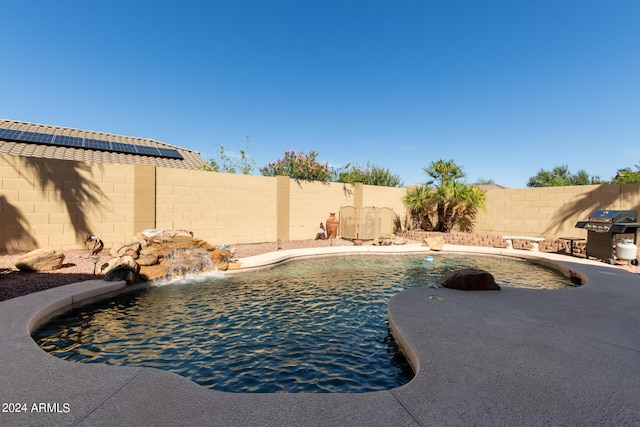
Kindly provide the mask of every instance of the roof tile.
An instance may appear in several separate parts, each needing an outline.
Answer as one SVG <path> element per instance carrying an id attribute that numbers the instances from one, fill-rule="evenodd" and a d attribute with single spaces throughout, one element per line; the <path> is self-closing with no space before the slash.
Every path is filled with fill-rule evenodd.
<path id="1" fill-rule="evenodd" d="M 33 143 L 8 141 L 0 140 L 0 153 L 18 156 L 34 157 L 107 163 L 133 164 L 138 163 L 150 164 L 161 167 L 198 170 L 202 168 L 207 163 L 198 152 L 159 141 L 136 137 L 132 137 L 106 133 L 31 123 L 5 119 L 0 119 L 0 128 L 79 137 L 105 140 L 134 145 L 176 149 L 184 159 L 163 158 L 143 155 L 119 153 L 78 148 L 45 145 Z"/>

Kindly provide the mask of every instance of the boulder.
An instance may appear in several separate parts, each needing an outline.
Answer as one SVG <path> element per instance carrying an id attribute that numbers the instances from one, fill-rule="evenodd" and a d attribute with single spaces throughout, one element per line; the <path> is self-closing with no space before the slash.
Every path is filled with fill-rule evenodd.
<path id="1" fill-rule="evenodd" d="M 114 245 L 109 253 L 113 257 L 121 257 L 127 255 L 131 256 L 133 259 L 137 258 L 140 251 L 142 247 L 141 243 L 137 241 L 127 243 L 123 243 L 118 245 Z"/>
<path id="2" fill-rule="evenodd" d="M 231 258 L 229 250 L 225 250 L 217 249 L 212 251 L 211 251 L 209 255 L 211 260 L 219 271 L 226 271 L 228 268 L 229 262 Z"/>
<path id="3" fill-rule="evenodd" d="M 463 269 L 446 274 L 441 280 L 441 285 L 447 288 L 462 290 L 500 290 L 500 286 L 496 284 L 493 275 L 486 271 L 478 269 Z"/>
<path id="4" fill-rule="evenodd" d="M 15 263 L 16 268 L 22 271 L 48 271 L 60 269 L 65 258 L 65 255 L 61 252 L 55 250 L 45 249 L 36 249 L 18 258 Z"/>
<path id="5" fill-rule="evenodd" d="M 155 264 L 157 265 L 141 266 L 139 274 L 143 280 L 148 281 L 153 281 L 159 279 L 166 278 L 169 272 L 168 266 L 159 264 Z"/>
<path id="6" fill-rule="evenodd" d="M 423 246 L 425 246 L 435 251 L 441 251 L 443 248 L 445 243 L 444 242 L 444 238 L 440 236 L 431 236 L 423 239 Z"/>
<path id="7" fill-rule="evenodd" d="M 159 263 L 159 254 L 157 248 L 151 247 L 144 247 L 140 252 L 137 259 L 137 263 L 141 266 L 150 266 L 155 265 Z"/>
<path id="8" fill-rule="evenodd" d="M 111 281 L 126 280 L 128 284 L 136 283 L 139 279 L 139 275 L 140 267 L 136 261 L 130 256 L 121 256 L 123 257 L 114 258 L 108 262 L 104 270 L 104 281 Z"/>
<path id="9" fill-rule="evenodd" d="M 400 237 L 394 237 L 393 240 L 393 245 L 405 245 L 408 241 L 406 238 Z"/>
<path id="10" fill-rule="evenodd" d="M 163 230 L 157 229 L 145 229 L 140 233 L 143 237 L 151 239 L 160 235 L 163 233 Z"/>

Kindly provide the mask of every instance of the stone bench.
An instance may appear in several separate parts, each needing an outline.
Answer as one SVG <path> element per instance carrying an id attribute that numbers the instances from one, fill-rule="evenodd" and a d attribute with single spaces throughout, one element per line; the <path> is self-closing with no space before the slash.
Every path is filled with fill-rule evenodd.
<path id="1" fill-rule="evenodd" d="M 513 240 L 525 240 L 530 242 L 531 246 L 530 251 L 539 251 L 539 243 L 545 240 L 544 238 L 540 237 L 516 236 L 501 236 L 506 241 L 507 249 L 513 249 Z"/>

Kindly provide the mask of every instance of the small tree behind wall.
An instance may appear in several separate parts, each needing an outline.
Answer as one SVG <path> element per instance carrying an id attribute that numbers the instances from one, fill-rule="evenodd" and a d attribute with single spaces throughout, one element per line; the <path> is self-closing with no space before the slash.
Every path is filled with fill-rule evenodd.
<path id="1" fill-rule="evenodd" d="M 333 172 L 327 163 L 322 163 L 317 160 L 318 153 L 313 150 L 308 153 L 291 150 L 286 150 L 283 157 L 260 168 L 260 171 L 263 176 L 288 176 L 297 181 L 318 181 L 327 182 L 331 180 Z"/>

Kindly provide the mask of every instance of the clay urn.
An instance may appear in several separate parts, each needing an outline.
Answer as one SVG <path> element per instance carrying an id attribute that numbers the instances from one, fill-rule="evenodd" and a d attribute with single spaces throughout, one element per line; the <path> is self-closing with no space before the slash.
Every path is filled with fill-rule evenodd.
<path id="1" fill-rule="evenodd" d="M 338 228 L 339 220 L 336 218 L 335 213 L 330 213 L 330 214 L 329 218 L 325 221 L 326 227 L 327 237 L 337 237 L 337 232 Z"/>

